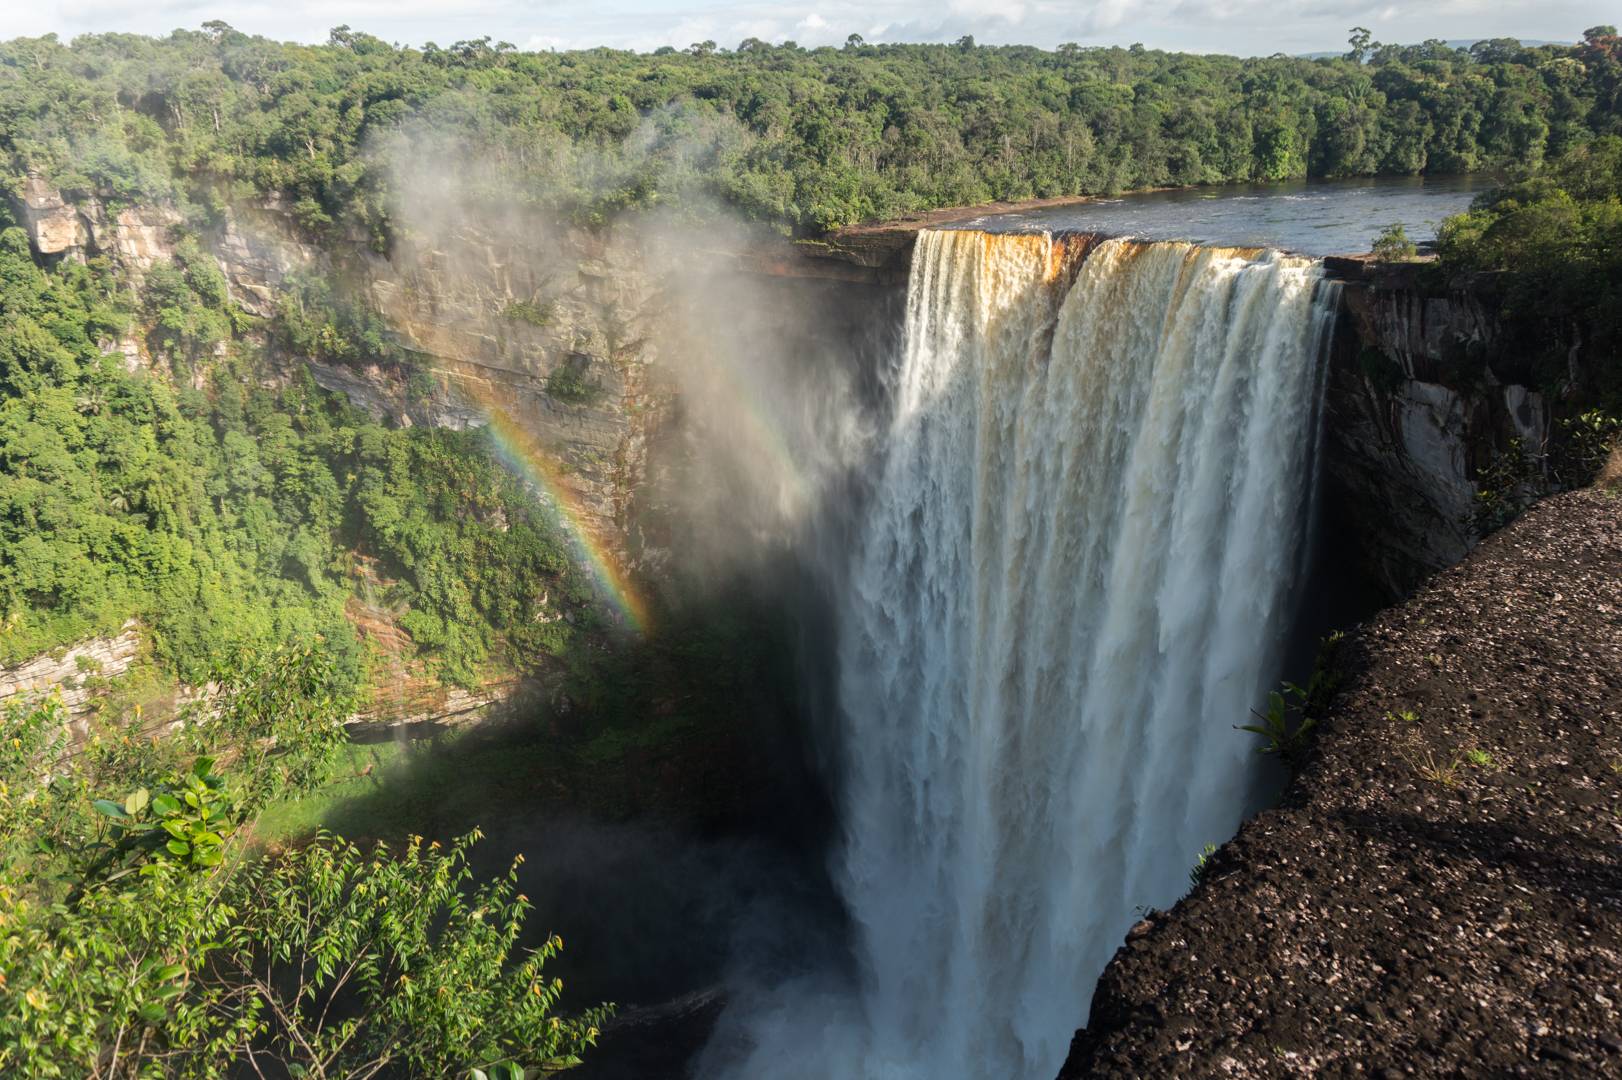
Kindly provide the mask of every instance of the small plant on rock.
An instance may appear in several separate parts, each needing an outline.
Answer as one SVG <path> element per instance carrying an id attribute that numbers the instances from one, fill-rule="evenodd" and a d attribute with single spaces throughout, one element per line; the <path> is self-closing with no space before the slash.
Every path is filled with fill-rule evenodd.
<path id="1" fill-rule="evenodd" d="M 1461 759 L 1456 755 L 1444 759 L 1436 755 L 1434 751 L 1427 749 L 1421 754 L 1417 754 L 1410 758 L 1409 764 L 1422 779 L 1448 787 L 1456 786 Z"/>
<path id="2" fill-rule="evenodd" d="M 1216 844 L 1206 844 L 1189 872 L 1189 880 L 1191 888 L 1197 888 L 1204 882 L 1209 872 L 1211 856 L 1215 854 L 1218 849 Z"/>
<path id="3" fill-rule="evenodd" d="M 1395 223 L 1386 227 L 1373 242 L 1372 252 L 1377 260 L 1391 262 L 1412 260 L 1417 257 L 1418 251 L 1417 247 L 1407 234 L 1404 226 L 1400 223 Z"/>
<path id="4" fill-rule="evenodd" d="M 1265 741 L 1258 752 L 1277 756 L 1293 767 L 1297 766 L 1308 745 L 1308 737 L 1317 725 L 1317 718 L 1327 707 L 1340 682 L 1333 660 L 1346 638 L 1343 632 L 1337 631 L 1322 639 L 1311 676 L 1305 687 L 1286 681 L 1281 690 L 1269 694 L 1266 712 L 1252 711 L 1258 723 L 1237 726 L 1240 730 L 1260 735 Z"/>
<path id="5" fill-rule="evenodd" d="M 1307 746 L 1307 737 L 1316 725 L 1316 720 L 1303 712 L 1308 695 L 1304 689 L 1291 683 L 1285 683 L 1282 692 L 1275 691 L 1269 694 L 1266 712 L 1251 710 L 1259 723 L 1238 726 L 1240 730 L 1251 732 L 1260 736 L 1265 740 L 1258 752 L 1276 756 L 1293 766 L 1298 763 Z"/>
<path id="6" fill-rule="evenodd" d="M 538 302 L 527 300 L 512 300 L 505 305 L 501 312 L 502 316 L 509 319 L 526 323 L 539 328 L 543 328 L 551 324 L 556 316 L 556 304 L 551 301 Z"/>

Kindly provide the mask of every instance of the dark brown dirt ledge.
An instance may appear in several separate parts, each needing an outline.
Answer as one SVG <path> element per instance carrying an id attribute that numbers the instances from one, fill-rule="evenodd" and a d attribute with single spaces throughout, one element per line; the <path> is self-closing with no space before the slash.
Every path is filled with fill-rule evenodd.
<path id="1" fill-rule="evenodd" d="M 1195 1076 L 1622 1076 L 1622 497 L 1585 490 L 1544 501 L 1405 603 L 1375 618 L 1348 641 L 1340 666 L 1346 680 L 1309 758 L 1279 807 L 1260 814 L 1214 857 L 1204 884 L 1171 910 L 1139 923 L 1107 968 L 1095 993 L 1089 1026 L 1077 1034 L 1061 1078 Z"/>

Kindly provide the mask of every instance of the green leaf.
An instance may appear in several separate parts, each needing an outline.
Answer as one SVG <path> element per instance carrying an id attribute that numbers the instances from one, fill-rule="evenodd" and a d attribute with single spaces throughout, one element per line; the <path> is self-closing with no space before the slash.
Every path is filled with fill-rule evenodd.
<path id="1" fill-rule="evenodd" d="M 196 759 L 192 768 L 192 774 L 199 779 L 205 779 L 209 774 L 213 766 L 215 758 L 204 756 Z"/>
<path id="2" fill-rule="evenodd" d="M 138 1013 L 141 1019 L 149 1023 L 156 1023 L 164 1018 L 166 1011 L 163 1005 L 157 1002 L 148 1002 L 139 1008 Z"/>
<path id="3" fill-rule="evenodd" d="M 128 815 L 133 816 L 138 814 L 147 807 L 150 799 L 148 790 L 143 787 L 131 793 L 124 802 L 124 809 Z"/>
<path id="4" fill-rule="evenodd" d="M 217 847 L 211 847 L 200 850 L 195 856 L 195 861 L 199 866 L 210 867 L 219 865 L 223 858 L 223 852 Z"/>
<path id="5" fill-rule="evenodd" d="M 156 971 L 153 976 L 156 980 L 166 982 L 176 978 L 185 974 L 185 968 L 181 965 L 172 964 L 163 966 Z"/>
<path id="6" fill-rule="evenodd" d="M 154 813 L 163 816 L 168 816 L 179 813 L 181 808 L 179 801 L 169 794 L 165 793 L 153 798 L 151 804 Z"/>
<path id="7" fill-rule="evenodd" d="M 167 850 L 178 856 L 183 856 L 188 854 L 191 850 L 191 845 L 185 841 L 180 839 L 171 839 L 166 844 Z"/>
<path id="8" fill-rule="evenodd" d="M 185 986 L 181 983 L 172 983 L 158 989 L 154 996 L 156 1001 L 167 1001 L 184 992 Z"/>
<path id="9" fill-rule="evenodd" d="M 123 807 L 113 801 L 105 799 L 98 799 L 93 802 L 94 808 L 102 814 L 121 820 L 125 819 L 129 816 Z"/>
<path id="10" fill-rule="evenodd" d="M 162 823 L 162 828 L 175 838 L 181 840 L 185 840 L 188 835 L 188 830 L 186 825 L 183 821 L 177 820 L 167 820 Z"/>

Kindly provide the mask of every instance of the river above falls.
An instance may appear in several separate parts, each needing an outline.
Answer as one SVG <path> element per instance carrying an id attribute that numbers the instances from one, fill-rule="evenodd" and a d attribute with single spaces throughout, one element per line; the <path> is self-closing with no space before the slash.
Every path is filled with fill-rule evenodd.
<path id="1" fill-rule="evenodd" d="M 1414 242 L 1432 240 L 1442 219 L 1467 209 L 1475 195 L 1491 186 L 1490 178 L 1479 176 L 1440 176 L 1297 181 L 1267 184 L 1228 185 L 1143 193 L 1033 210 L 987 215 L 955 223 L 951 227 L 1006 232 L 1077 230 L 1152 240 L 1183 240 L 1220 246 L 1276 248 L 1313 257 L 1368 252 L 1379 233 L 1391 224 L 1402 224 Z"/>

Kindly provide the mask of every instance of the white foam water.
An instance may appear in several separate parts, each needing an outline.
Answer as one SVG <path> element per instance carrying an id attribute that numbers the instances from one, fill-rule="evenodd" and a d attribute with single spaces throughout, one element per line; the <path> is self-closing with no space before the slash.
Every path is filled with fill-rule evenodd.
<path id="1" fill-rule="evenodd" d="M 854 998 L 785 988 L 754 1030 L 755 1053 L 735 1074 L 749 1077 L 1042 1078 L 1055 1076 L 1100 971 L 1140 907 L 1168 905 L 1186 890 L 1188 869 L 1203 845 L 1233 833 L 1256 783 L 1255 740 L 1234 730 L 1276 682 L 1306 544 L 1324 351 L 1336 302 L 1316 263 L 1271 252 L 1111 240 L 1080 256 L 1075 243 L 1046 236 L 924 230 L 917 239 L 886 460 L 867 510 L 840 619 L 844 842 L 834 870 L 856 928 L 860 986 Z"/>

